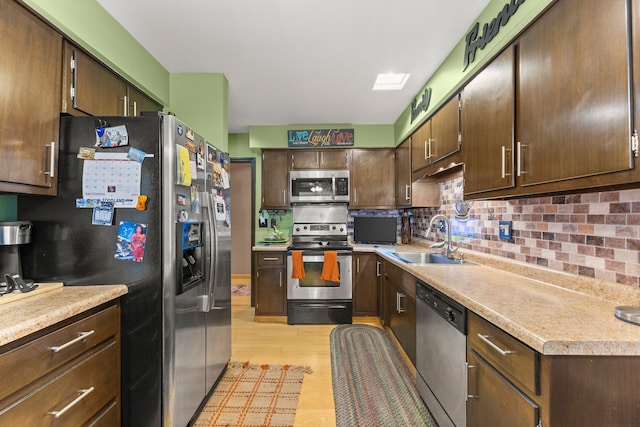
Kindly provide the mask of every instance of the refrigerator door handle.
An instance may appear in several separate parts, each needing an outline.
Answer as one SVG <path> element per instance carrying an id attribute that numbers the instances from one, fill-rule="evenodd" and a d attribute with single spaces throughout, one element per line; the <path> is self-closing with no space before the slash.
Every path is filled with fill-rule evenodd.
<path id="1" fill-rule="evenodd" d="M 219 240 L 216 215 L 217 213 L 217 208 L 214 197 L 212 193 L 207 193 L 209 198 L 209 203 L 212 208 L 210 211 L 210 222 L 213 232 L 213 240 L 211 249 L 212 259 L 212 268 L 213 272 L 209 283 L 210 309 L 214 309 L 216 307 L 215 292 L 215 286 L 218 273 L 217 269 L 215 265 L 218 259 Z"/>
<path id="2" fill-rule="evenodd" d="M 211 279 L 214 273 L 213 242 L 214 233 L 212 227 L 212 217 L 210 200 L 207 192 L 200 193 L 200 199 L 204 200 L 202 209 L 203 215 L 203 221 L 205 224 L 205 231 L 207 238 L 206 240 L 207 244 L 205 247 L 205 260 L 209 262 L 209 268 L 205 275 L 205 289 L 204 294 L 197 296 L 197 308 L 199 312 L 208 313 L 212 308 L 211 297 L 212 299 L 211 288 Z"/>

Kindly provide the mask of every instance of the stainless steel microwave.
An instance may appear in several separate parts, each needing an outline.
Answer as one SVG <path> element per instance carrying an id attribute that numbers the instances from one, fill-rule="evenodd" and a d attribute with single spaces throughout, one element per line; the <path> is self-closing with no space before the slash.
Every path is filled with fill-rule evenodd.
<path id="1" fill-rule="evenodd" d="M 331 203 L 336 202 L 345 203 L 349 202 L 349 170 L 300 170 L 290 172 L 290 203 Z"/>

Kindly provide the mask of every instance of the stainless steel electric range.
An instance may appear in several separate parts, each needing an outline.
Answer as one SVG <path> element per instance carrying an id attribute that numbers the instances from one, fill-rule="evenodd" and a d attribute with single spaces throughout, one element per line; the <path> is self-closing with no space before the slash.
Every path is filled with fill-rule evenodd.
<path id="1" fill-rule="evenodd" d="M 289 324 L 337 324 L 352 323 L 352 249 L 347 240 L 347 204 L 310 204 L 308 205 L 294 205 L 293 210 L 293 222 L 292 243 L 289 249 L 287 259 L 287 311 Z M 327 256 L 332 257 L 327 251 L 335 251 L 339 277 L 339 281 L 326 280 L 321 277 Z M 301 251 L 304 278 L 292 278 L 294 259 L 294 251 Z"/>

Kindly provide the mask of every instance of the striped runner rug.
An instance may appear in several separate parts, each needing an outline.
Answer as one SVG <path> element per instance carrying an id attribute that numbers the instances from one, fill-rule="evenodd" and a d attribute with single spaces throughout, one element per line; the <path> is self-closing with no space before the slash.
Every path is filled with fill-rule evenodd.
<path id="1" fill-rule="evenodd" d="M 419 395 L 415 385 L 415 380 L 390 338 L 384 330 L 368 325 L 338 325 L 330 334 L 332 375 L 337 427 L 376 426 L 421 426 L 436 427 L 437 425 Z"/>
<path id="2" fill-rule="evenodd" d="M 229 426 L 276 427 L 284 427 L 293 426 L 304 374 L 311 373 L 311 369 L 307 367 L 288 365 L 263 365 L 235 362 L 230 362 L 225 372 L 193 426 L 198 427 Z"/>

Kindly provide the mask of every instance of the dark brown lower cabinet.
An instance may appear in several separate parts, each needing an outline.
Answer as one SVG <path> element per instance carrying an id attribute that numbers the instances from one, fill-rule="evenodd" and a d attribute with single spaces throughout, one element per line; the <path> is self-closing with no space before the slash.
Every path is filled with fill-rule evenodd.
<path id="1" fill-rule="evenodd" d="M 497 427 L 536 427 L 539 417 L 539 409 L 537 405 L 521 392 L 494 368 L 474 351 L 470 351 L 468 355 L 469 373 L 469 383 L 467 407 L 467 427 L 484 427 L 488 426 Z"/>
<path id="2" fill-rule="evenodd" d="M 358 316 L 376 316 L 378 313 L 378 291 L 377 268 L 377 262 L 378 256 L 374 253 L 354 253 L 353 258 L 353 284 L 352 288 L 353 310 L 353 315 Z"/>
<path id="3" fill-rule="evenodd" d="M 385 265 L 384 279 L 385 283 L 385 294 L 388 325 L 399 343 L 410 360 L 415 366 L 416 348 L 416 324 L 417 320 L 416 309 L 416 279 L 410 274 L 388 262 Z"/>
<path id="4" fill-rule="evenodd" d="M 640 369 L 640 356 L 613 356 L 543 355 L 532 349 L 501 329 L 470 312 L 468 319 L 467 356 L 468 370 L 467 426 L 540 427 L 640 426 L 640 396 L 637 392 L 637 380 Z"/>
<path id="5" fill-rule="evenodd" d="M 102 308 L 97 308 L 33 334 L 33 338 L 26 337 L 22 343 L 10 343 L 0 348 L 0 375 L 2 382 L 0 393 L 0 426 L 78 426 L 82 425 L 103 426 L 120 426 L 120 305 L 115 301 Z"/>
<path id="6" fill-rule="evenodd" d="M 287 314 L 286 307 L 286 256 L 286 252 L 260 251 L 254 253 L 254 260 L 255 270 L 254 274 L 255 294 L 255 316 L 283 316 Z"/>

